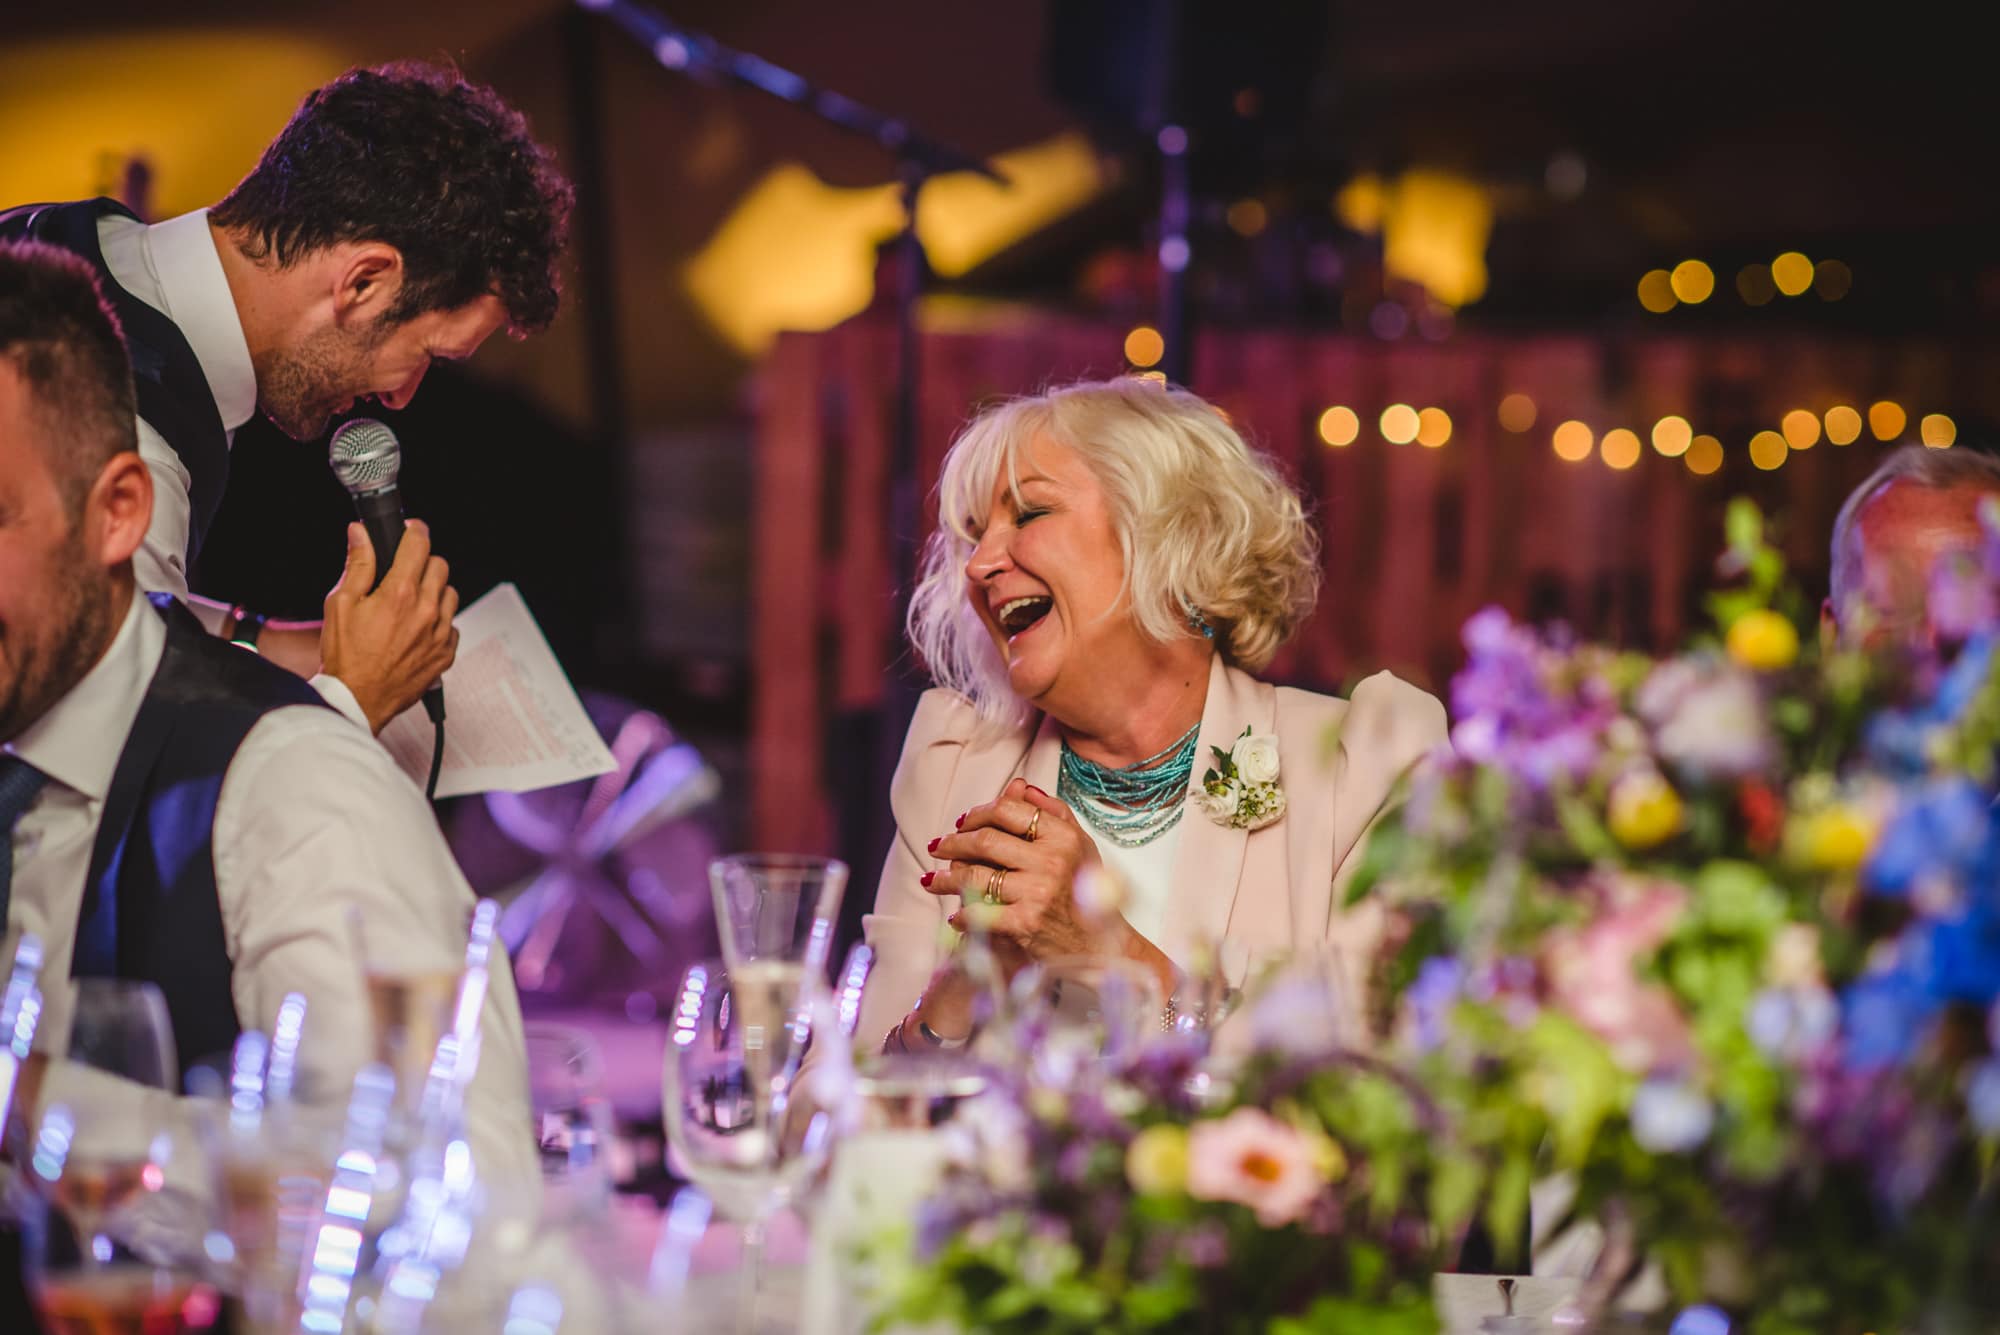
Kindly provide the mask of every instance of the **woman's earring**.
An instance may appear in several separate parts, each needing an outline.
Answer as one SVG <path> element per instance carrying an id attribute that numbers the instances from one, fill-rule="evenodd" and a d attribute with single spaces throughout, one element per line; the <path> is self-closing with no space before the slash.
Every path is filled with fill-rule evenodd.
<path id="1" fill-rule="evenodd" d="M 1186 606 L 1186 618 L 1190 630 L 1199 633 L 1203 638 L 1211 640 L 1214 638 L 1214 629 L 1202 611 L 1191 603 Z"/>

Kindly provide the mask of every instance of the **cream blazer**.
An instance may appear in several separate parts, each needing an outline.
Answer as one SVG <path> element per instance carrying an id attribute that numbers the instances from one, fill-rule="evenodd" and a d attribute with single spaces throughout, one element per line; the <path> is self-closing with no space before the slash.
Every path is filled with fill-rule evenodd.
<path id="1" fill-rule="evenodd" d="M 1344 886 L 1359 865 L 1364 838 L 1403 775 L 1446 738 L 1446 714 L 1438 699 L 1383 671 L 1358 684 L 1350 700 L 1267 684 L 1224 664 L 1219 653 L 1212 662 L 1195 763 L 1197 777 L 1212 761 L 1211 745 L 1227 751 L 1244 729 L 1277 736 L 1287 813 L 1255 833 L 1218 825 L 1192 805 L 1181 822 L 1175 875 L 1159 946 L 1174 961 L 1187 961 L 1214 944 L 1229 982 L 1238 986 L 1259 963 L 1286 954 L 1372 936 L 1374 914 L 1341 911 Z M 1060 733 L 1046 715 L 1019 727 L 980 723 L 970 702 L 956 693 L 933 688 L 920 699 L 892 785 L 891 802 L 897 830 L 864 931 L 877 956 L 855 1039 L 871 1051 L 916 1001 L 948 953 L 951 934 L 945 920 L 959 907 L 957 896 L 933 896 L 920 885 L 921 873 L 941 866 L 926 854 L 929 841 L 951 831 L 959 814 L 993 800 L 1016 775 L 1053 794 L 1057 787 Z"/>

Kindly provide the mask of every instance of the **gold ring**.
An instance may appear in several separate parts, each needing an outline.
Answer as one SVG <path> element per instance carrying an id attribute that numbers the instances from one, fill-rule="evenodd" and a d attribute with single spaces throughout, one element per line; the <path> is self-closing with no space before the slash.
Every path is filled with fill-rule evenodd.
<path id="1" fill-rule="evenodd" d="M 990 877 L 982 896 L 983 901 L 990 905 L 998 905 L 1002 903 L 1001 888 L 1007 875 L 1007 869 L 1003 868 L 995 871 Z"/>
<path id="2" fill-rule="evenodd" d="M 1032 842 L 1036 839 L 1040 816 L 1043 812 L 1038 806 L 1033 812 L 1029 825 L 1024 835 L 1025 841 Z"/>

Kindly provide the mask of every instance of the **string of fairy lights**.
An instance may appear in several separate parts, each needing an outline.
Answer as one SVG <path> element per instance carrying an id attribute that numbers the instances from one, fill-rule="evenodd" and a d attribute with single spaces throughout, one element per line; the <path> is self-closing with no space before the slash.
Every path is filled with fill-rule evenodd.
<path id="1" fill-rule="evenodd" d="M 1595 459 L 1615 471 L 1631 470 L 1645 457 L 1647 440 L 1656 456 L 1679 461 L 1695 476 L 1709 476 L 1722 470 L 1728 454 L 1720 437 L 1697 432 L 1685 416 L 1670 414 L 1653 421 L 1644 441 L 1638 431 L 1621 425 L 1599 433 L 1590 423 L 1574 418 L 1562 420 L 1549 432 L 1549 443 L 1557 458 L 1575 465 Z M 1884 398 L 1863 409 L 1840 403 L 1819 412 L 1800 407 L 1785 413 L 1776 428 L 1756 431 L 1745 446 L 1750 463 L 1762 471 L 1776 471 L 1795 454 L 1809 451 L 1824 441 L 1837 448 L 1852 445 L 1866 432 L 1885 444 L 1904 439 L 1911 417 L 1900 403 Z M 1441 449 L 1453 438 L 1452 416 L 1442 407 L 1393 403 L 1381 410 L 1374 423 L 1382 442 Z M 1320 440 L 1331 449 L 1354 447 L 1363 435 L 1363 417 L 1351 406 L 1336 403 L 1321 411 L 1316 424 Z M 1534 432 L 1541 407 L 1528 394 L 1517 392 L 1502 397 L 1495 412 L 1501 428 L 1516 436 Z M 1917 421 L 1917 438 L 1929 448 L 1944 449 L 1955 445 L 1958 430 L 1950 415 L 1929 412 Z"/>
<path id="2" fill-rule="evenodd" d="M 1912 414 L 1896 400 L 1882 398 L 1863 408 L 1841 402 L 1817 411 L 1800 406 L 1785 413 L 1774 429 L 1757 430 L 1743 447 L 1753 467 L 1767 472 L 1782 468 L 1793 455 L 1811 450 L 1823 440 L 1836 448 L 1851 445 L 1867 433 L 1883 444 L 1904 440 Z M 1578 465 L 1594 459 L 1617 472 L 1633 469 L 1646 456 L 1645 442 L 1633 427 L 1616 426 L 1601 432 L 1581 419 L 1565 418 L 1551 429 L 1548 442 L 1558 459 Z M 1646 438 L 1659 457 L 1678 461 L 1697 477 L 1722 471 L 1729 455 L 1719 435 L 1697 432 L 1685 416 L 1670 414 L 1653 421 Z M 1380 410 L 1373 422 L 1380 439 L 1391 445 L 1441 449 L 1453 438 L 1454 422 L 1446 408 L 1397 402 Z M 1164 341 L 1157 329 L 1142 325 L 1129 330 L 1123 345 L 1130 373 L 1145 379 L 1165 381 L 1155 367 L 1164 355 Z M 1327 406 L 1317 418 L 1318 437 L 1328 448 L 1345 449 L 1356 445 L 1365 433 L 1362 413 L 1350 405 Z M 1529 394 L 1517 392 L 1506 394 L 1495 407 L 1498 424 L 1508 433 L 1525 436 L 1534 431 L 1542 409 Z M 1917 419 L 1917 437 L 1927 448 L 1946 449 L 1957 443 L 1957 423 L 1946 413 L 1930 412 Z M 1766 274 L 1781 273 L 1785 291 L 1805 291 L 1829 262 L 1814 267 L 1803 255 L 1787 252 L 1805 266 L 1802 271 L 1781 255 Z M 1683 276 L 1690 260 L 1672 271 L 1653 271 L 1671 285 L 1669 296 L 1683 290 L 1703 300 L 1713 288 L 1712 272 L 1704 282 Z"/>

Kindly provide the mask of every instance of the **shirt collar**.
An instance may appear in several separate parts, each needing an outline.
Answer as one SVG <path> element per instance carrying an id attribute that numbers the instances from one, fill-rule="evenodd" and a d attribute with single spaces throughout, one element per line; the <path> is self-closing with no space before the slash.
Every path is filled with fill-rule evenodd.
<path id="1" fill-rule="evenodd" d="M 166 626 L 141 593 L 137 592 L 111 645 L 93 668 L 40 718 L 4 748 L 49 777 L 92 800 L 103 800 L 132 726 L 165 650 Z"/>
<path id="2" fill-rule="evenodd" d="M 208 210 L 202 209 L 147 227 L 146 243 L 166 307 L 165 312 L 175 322 L 197 356 L 226 431 L 234 432 L 250 419 L 256 409 L 257 391 L 255 371 L 235 303 L 208 222 Z"/>

